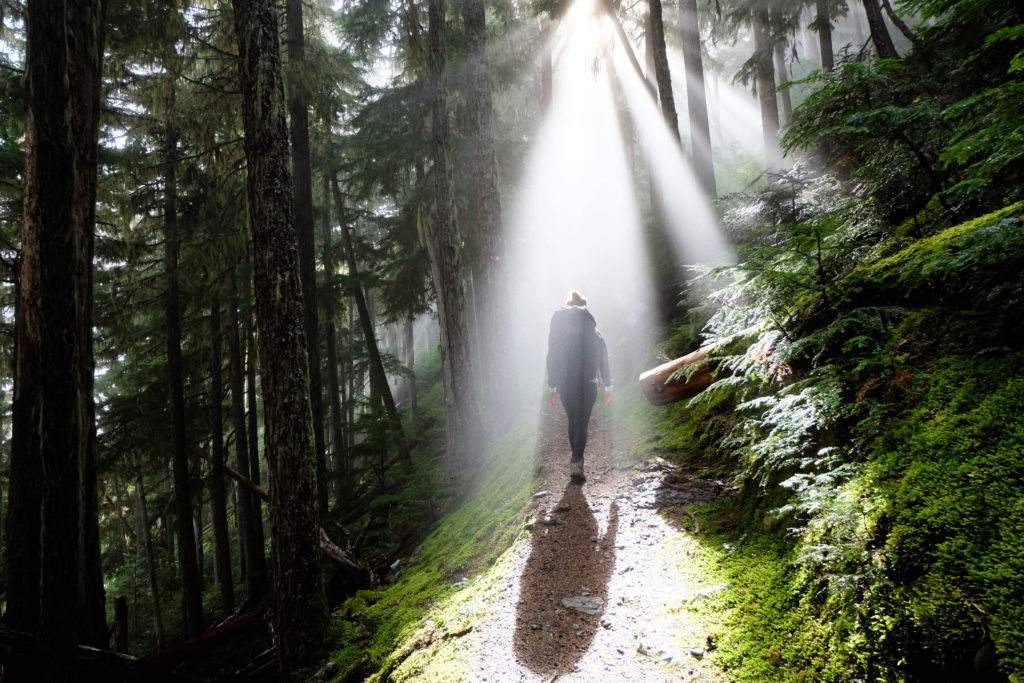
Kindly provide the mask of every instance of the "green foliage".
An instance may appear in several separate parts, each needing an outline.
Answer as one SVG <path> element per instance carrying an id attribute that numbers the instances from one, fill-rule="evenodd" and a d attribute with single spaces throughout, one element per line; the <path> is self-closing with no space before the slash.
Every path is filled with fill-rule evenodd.
<path id="1" fill-rule="evenodd" d="M 741 495 L 716 518 L 742 522 L 721 561 L 737 587 L 723 604 L 739 630 L 722 644 L 722 659 L 738 680 L 943 680 L 1024 675 L 1022 632 L 1021 526 L 1024 430 L 1018 417 L 1024 406 L 1024 386 L 1016 370 L 1024 359 L 1021 339 L 1024 304 L 1020 283 L 1024 235 L 1020 203 L 946 227 L 951 212 L 934 203 L 901 227 L 889 228 L 861 206 L 833 197 L 819 203 L 811 200 L 829 181 L 794 182 L 736 201 L 725 222 L 742 241 L 742 262 L 712 274 L 722 282 L 705 333 L 713 341 L 747 330 L 747 349 L 734 350 L 719 362 L 734 373 L 684 405 L 670 407 L 654 446 L 690 461 L 733 465 L 743 486 Z"/>
<path id="2" fill-rule="evenodd" d="M 918 25 L 914 52 L 899 60 L 846 60 L 830 73 L 816 72 L 804 82 L 814 90 L 800 106 L 784 140 L 788 148 L 813 149 L 827 143 L 834 163 L 844 165 L 868 186 L 871 201 L 882 215 L 898 221 L 916 212 L 934 196 L 962 217 L 1020 199 L 1024 166 L 1024 133 L 1019 116 L 1023 95 L 1020 65 L 1024 38 L 1019 10 L 1011 0 L 906 0 L 904 8 L 931 20 Z"/>

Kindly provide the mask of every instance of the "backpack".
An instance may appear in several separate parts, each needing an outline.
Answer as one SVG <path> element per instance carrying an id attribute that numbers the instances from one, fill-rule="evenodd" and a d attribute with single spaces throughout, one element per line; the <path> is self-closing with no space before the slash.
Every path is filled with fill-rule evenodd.
<path id="1" fill-rule="evenodd" d="M 601 358 L 605 352 L 603 339 L 596 329 L 596 322 L 591 313 L 584 307 L 567 306 L 555 311 L 551 319 L 548 344 L 547 366 L 549 386 L 556 387 L 572 385 L 592 380 L 597 377 L 601 362 Z"/>

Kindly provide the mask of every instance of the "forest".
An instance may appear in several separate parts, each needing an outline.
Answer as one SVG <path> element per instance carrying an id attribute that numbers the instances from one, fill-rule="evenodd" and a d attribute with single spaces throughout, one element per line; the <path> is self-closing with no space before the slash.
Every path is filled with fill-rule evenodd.
<path id="1" fill-rule="evenodd" d="M 0 665 L 4 681 L 136 680 L 475 681 L 1024 681 L 1024 27 L 1020 0 L 490 0 L 0 0 Z M 609 348 L 615 395 L 594 408 L 586 484 L 567 487 L 568 450 L 561 408 L 549 408 L 543 367 L 549 317 L 575 289 L 585 293 Z"/>

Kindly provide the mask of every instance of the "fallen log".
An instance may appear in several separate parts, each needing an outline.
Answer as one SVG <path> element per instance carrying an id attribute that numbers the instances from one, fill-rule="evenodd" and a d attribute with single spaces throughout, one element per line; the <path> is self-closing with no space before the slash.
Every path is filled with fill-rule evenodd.
<path id="1" fill-rule="evenodd" d="M 319 532 L 319 543 L 322 550 L 330 557 L 345 567 L 356 572 L 367 572 L 367 570 L 352 559 L 347 552 L 331 540 L 324 529 L 320 527 Z"/>
<path id="2" fill-rule="evenodd" d="M 641 374 L 639 380 L 642 392 L 649 402 L 654 405 L 663 405 L 696 396 L 712 384 L 717 378 L 706 361 L 708 354 L 718 345 L 708 345 L 700 348 L 686 355 L 658 366 Z"/>

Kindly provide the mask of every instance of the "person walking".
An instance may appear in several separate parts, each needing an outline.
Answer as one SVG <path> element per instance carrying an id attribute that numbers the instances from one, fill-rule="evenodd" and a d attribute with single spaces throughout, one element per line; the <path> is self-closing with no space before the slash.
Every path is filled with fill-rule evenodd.
<path id="1" fill-rule="evenodd" d="M 597 329 L 595 319 L 587 308 L 587 300 L 574 289 L 569 295 L 566 305 L 555 311 L 551 319 L 546 362 L 551 405 L 560 397 L 568 419 L 568 432 L 571 451 L 570 478 L 575 483 L 585 482 L 583 457 L 587 439 L 589 421 L 597 395 L 598 377 L 605 387 L 605 402 L 610 405 L 613 395 L 613 386 L 610 374 L 607 348 L 603 337 Z"/>

